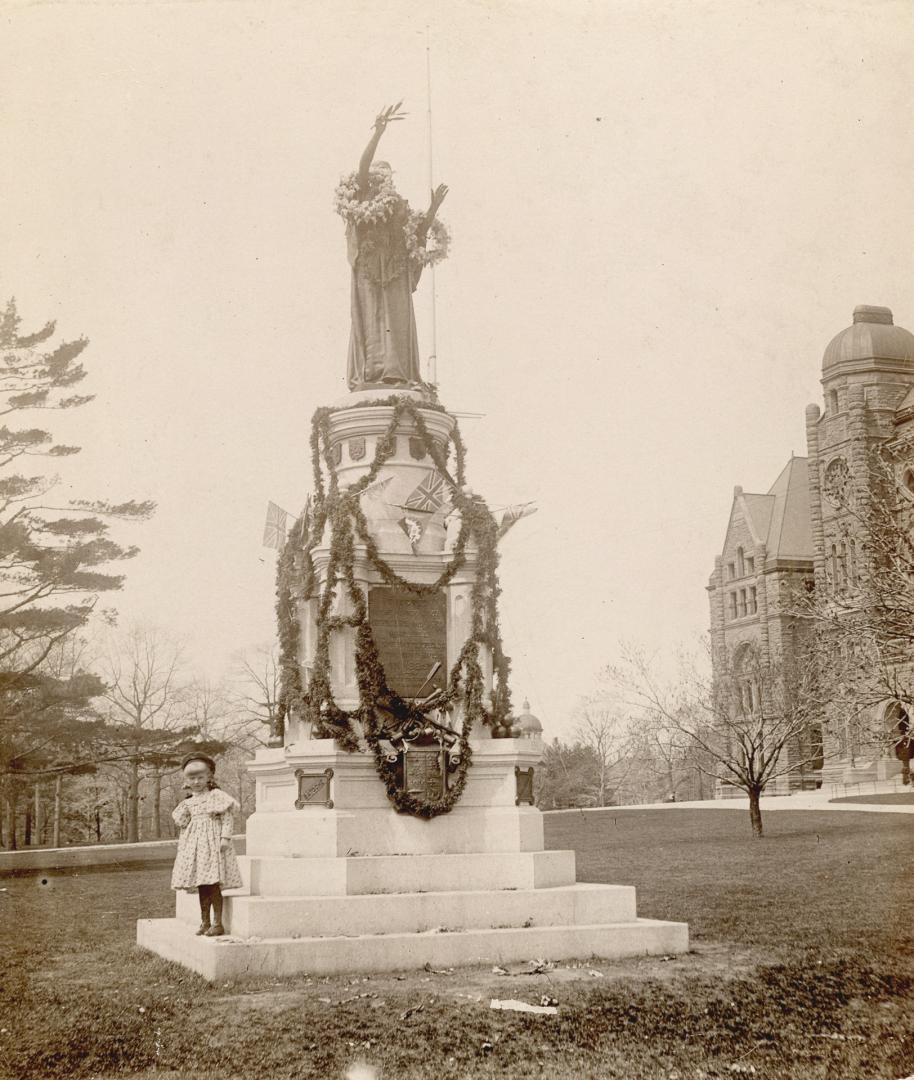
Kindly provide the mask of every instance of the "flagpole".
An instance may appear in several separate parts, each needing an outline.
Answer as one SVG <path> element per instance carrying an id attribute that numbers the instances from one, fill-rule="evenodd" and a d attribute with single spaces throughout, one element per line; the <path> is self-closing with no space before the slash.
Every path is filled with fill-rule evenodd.
<path id="1" fill-rule="evenodd" d="M 432 132 L 430 29 L 427 24 L 426 29 L 427 120 L 428 142 L 428 185 L 430 192 L 434 190 L 433 147 Z M 436 306 L 436 281 L 434 264 L 430 267 L 431 285 L 431 326 L 432 346 L 427 365 L 427 380 L 432 387 L 437 386 L 437 329 Z"/>

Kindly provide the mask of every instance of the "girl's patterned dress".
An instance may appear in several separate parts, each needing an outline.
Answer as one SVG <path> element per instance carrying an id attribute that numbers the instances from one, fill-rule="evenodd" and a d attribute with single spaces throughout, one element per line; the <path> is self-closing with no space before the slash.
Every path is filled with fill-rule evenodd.
<path id="1" fill-rule="evenodd" d="M 240 805 L 229 795 L 218 787 L 186 799 L 173 811 L 173 819 L 181 829 L 171 884 L 171 888 L 191 890 L 201 885 L 219 884 L 225 888 L 240 888 L 242 881 L 234 852 L 231 847 L 225 853 L 221 849 L 221 840 L 225 837 L 231 838 L 233 830 L 233 812 L 240 811 Z"/>

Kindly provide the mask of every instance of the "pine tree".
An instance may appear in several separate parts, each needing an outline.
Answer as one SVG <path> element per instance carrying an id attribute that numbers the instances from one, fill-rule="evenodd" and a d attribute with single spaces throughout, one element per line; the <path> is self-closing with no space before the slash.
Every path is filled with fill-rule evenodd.
<path id="1" fill-rule="evenodd" d="M 33 334 L 22 334 L 15 300 L 10 300 L 0 316 L 0 511 L 0 775 L 9 805 L 11 836 L 15 837 L 15 803 L 24 783 L 39 774 L 81 768 L 96 724 L 89 705 L 104 690 L 100 679 L 76 666 L 64 674 L 54 668 L 54 652 L 88 622 L 101 594 L 121 588 L 124 578 L 111 567 L 137 554 L 137 548 L 122 546 L 108 536 L 110 519 L 141 520 L 150 516 L 155 506 L 148 502 L 105 503 L 54 499 L 55 477 L 47 472 L 27 476 L 26 461 L 50 462 L 79 452 L 79 447 L 57 443 L 45 428 L 10 424 L 38 411 L 77 409 L 93 399 L 73 391 L 87 375 L 80 358 L 88 343 L 85 337 L 51 346 L 56 324 L 50 322 Z"/>

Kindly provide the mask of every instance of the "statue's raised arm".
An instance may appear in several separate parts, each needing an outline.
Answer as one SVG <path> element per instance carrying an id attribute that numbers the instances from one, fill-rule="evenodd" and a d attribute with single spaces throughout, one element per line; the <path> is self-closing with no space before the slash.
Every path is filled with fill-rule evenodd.
<path id="1" fill-rule="evenodd" d="M 429 230 L 435 221 L 438 210 L 448 192 L 446 184 L 440 184 L 432 191 L 429 208 L 416 229 L 417 242 L 425 249 Z"/>
<path id="2" fill-rule="evenodd" d="M 374 124 L 374 132 L 361 157 L 359 164 L 358 175 L 360 191 L 363 198 L 367 195 L 369 187 L 369 170 L 379 143 L 388 123 L 404 119 L 407 114 L 400 111 L 402 105 L 402 101 L 395 105 L 386 107 L 377 115 Z"/>
<path id="3" fill-rule="evenodd" d="M 405 118 L 401 102 L 381 110 L 375 118 L 373 134 L 361 156 L 357 171 L 342 179 L 336 190 L 336 210 L 346 221 L 348 252 L 351 269 L 351 326 L 347 378 L 351 390 L 385 387 L 423 388 L 412 296 L 424 267 L 446 258 L 449 238 L 446 227 L 436 217 L 448 190 L 442 183 L 432 192 L 428 211 L 413 211 L 394 187 L 392 169 L 386 161 L 375 161 L 376 150 L 389 123 Z"/>

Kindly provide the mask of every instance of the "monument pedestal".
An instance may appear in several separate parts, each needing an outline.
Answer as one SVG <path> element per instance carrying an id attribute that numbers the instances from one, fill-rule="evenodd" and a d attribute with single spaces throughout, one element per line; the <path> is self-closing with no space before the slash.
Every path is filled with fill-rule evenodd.
<path id="1" fill-rule="evenodd" d="M 551 960 L 679 953 L 689 949 L 686 924 L 638 919 L 633 887 L 576 883 L 574 851 L 544 851 L 542 814 L 526 802 L 528 771 L 542 756 L 540 739 L 480 739 L 472 743 L 473 760 L 463 798 L 451 812 L 426 821 L 391 809 L 370 755 L 341 752 L 330 739 L 259 751 L 250 768 L 257 780 L 257 812 L 248 820 L 247 855 L 239 859 L 245 888 L 225 892 L 225 938 L 196 937 L 199 909 L 195 893 L 178 893 L 176 918 L 139 921 L 137 943 L 212 980 L 263 975 L 368 973 L 412 968 L 519 962 L 542 956 Z"/>
<path id="2" fill-rule="evenodd" d="M 225 893 L 225 938 L 195 937 L 199 916 L 196 894 L 180 893 L 175 919 L 139 921 L 138 943 L 211 979 L 259 975 L 350 973 L 516 961 L 677 953 L 688 949 L 687 925 L 638 919 L 632 887 L 576 884 L 574 852 L 544 850 L 542 814 L 533 806 L 533 771 L 543 755 L 539 738 L 516 738 L 500 680 L 507 675 L 497 634 L 494 519 L 465 490 L 455 418 L 414 390 L 399 389 L 392 405 L 389 390 L 361 391 L 315 420 L 314 435 L 332 482 L 314 479 L 320 509 L 321 533 L 298 538 L 286 565 L 309 571 L 279 586 L 287 642 L 294 639 L 302 691 L 317 686 L 320 699 L 287 714 L 281 745 L 259 751 L 250 768 L 257 781 L 256 812 L 247 822 L 247 856 L 240 860 L 245 888 Z M 371 707 L 382 726 L 376 734 L 380 765 L 371 751 L 345 752 L 331 739 L 312 739 L 312 723 L 331 699 L 351 724 L 347 735 L 359 738 L 361 709 Z M 387 690 L 399 697 L 401 705 L 360 699 L 358 629 L 368 628 Z M 428 683 L 437 676 L 442 695 L 456 663 L 464 680 L 432 723 Z M 452 810 L 427 819 L 457 787 L 469 760 L 465 786 Z M 446 484 L 443 472 L 451 442 L 458 456 Z M 347 499 L 359 499 L 359 515 Z M 498 665 L 498 695 L 492 683 Z"/>

